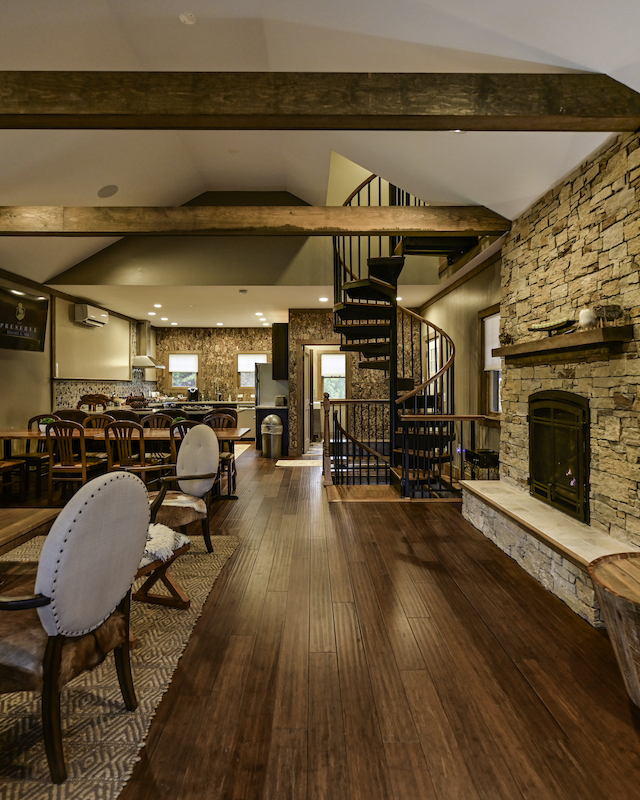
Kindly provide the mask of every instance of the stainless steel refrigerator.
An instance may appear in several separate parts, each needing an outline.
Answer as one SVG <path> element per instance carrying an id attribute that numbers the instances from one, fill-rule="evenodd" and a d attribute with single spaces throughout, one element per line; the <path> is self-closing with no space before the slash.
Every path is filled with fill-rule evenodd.
<path id="1" fill-rule="evenodd" d="M 255 402 L 257 407 L 272 407 L 276 405 L 276 396 L 281 395 L 285 396 L 287 405 L 288 405 L 289 387 L 289 381 L 277 381 L 272 378 L 272 363 L 256 363 L 255 386 Z"/>

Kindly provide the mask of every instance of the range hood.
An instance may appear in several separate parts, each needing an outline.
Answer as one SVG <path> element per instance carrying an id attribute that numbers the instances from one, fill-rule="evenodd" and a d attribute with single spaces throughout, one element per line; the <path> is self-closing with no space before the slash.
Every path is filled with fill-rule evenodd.
<path id="1" fill-rule="evenodd" d="M 137 353 L 132 360 L 132 367 L 137 368 L 146 368 L 165 369 L 164 365 L 154 357 L 149 354 L 151 350 L 151 324 L 147 321 L 141 321 L 137 323 Z"/>

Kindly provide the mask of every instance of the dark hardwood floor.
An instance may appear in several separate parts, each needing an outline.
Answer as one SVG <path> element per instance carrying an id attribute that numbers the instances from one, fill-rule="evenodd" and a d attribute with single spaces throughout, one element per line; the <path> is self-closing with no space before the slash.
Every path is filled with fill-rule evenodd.
<path id="1" fill-rule="evenodd" d="M 277 468 L 251 450 L 238 459 L 238 501 L 222 501 L 214 506 L 212 533 L 238 534 L 243 542 L 217 581 L 151 729 L 145 750 L 120 800 L 200 800 L 206 798 L 257 800 L 520 800 L 631 800 L 640 796 L 640 738 L 608 640 L 575 615 L 463 520 L 456 505 L 327 504 L 317 467 Z"/>

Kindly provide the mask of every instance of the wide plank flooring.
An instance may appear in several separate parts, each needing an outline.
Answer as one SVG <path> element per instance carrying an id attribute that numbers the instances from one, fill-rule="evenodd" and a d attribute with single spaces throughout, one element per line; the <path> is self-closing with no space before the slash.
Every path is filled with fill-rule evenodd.
<path id="1" fill-rule="evenodd" d="M 221 501 L 213 508 L 212 533 L 240 535 L 242 543 L 216 583 L 152 727 L 140 762 L 121 796 L 122 800 L 260 800 L 629 800 L 640 796 L 640 735 L 607 638 L 572 613 L 462 519 L 459 509 L 451 504 L 328 503 L 318 467 L 279 468 L 250 450 L 238 461 L 238 501 Z"/>

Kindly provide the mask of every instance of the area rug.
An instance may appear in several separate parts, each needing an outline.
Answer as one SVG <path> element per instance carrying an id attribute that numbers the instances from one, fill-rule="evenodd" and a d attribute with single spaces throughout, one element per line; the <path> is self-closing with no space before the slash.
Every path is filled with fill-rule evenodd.
<path id="1" fill-rule="evenodd" d="M 311 459 L 305 460 L 304 459 L 298 460 L 293 459 L 289 460 L 278 460 L 276 463 L 276 467 L 313 467 L 322 466 L 322 460 L 315 460 Z"/>
<path id="2" fill-rule="evenodd" d="M 214 554 L 207 554 L 202 537 L 192 538 L 192 549 L 177 559 L 170 571 L 192 600 L 189 610 L 179 610 L 136 603 L 132 603 L 131 626 L 140 644 L 131 654 L 134 682 L 139 703 L 138 709 L 132 713 L 124 709 L 112 655 L 93 672 L 83 674 L 67 685 L 62 694 L 63 744 L 69 778 L 62 786 L 53 786 L 50 781 L 42 739 L 40 711 L 40 695 L 36 693 L 17 693 L 0 695 L 0 799 L 8 800 L 114 800 L 119 795 L 137 762 L 153 716 L 167 688 L 196 621 L 218 575 L 239 544 L 238 537 L 213 536 Z M 37 561 L 44 537 L 39 537 L 0 557 L 4 561 Z"/>

